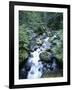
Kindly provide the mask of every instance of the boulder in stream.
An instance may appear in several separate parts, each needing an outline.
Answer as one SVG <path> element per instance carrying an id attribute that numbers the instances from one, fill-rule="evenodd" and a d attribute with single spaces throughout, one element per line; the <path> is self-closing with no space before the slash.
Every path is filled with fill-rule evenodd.
<path id="1" fill-rule="evenodd" d="M 40 52 L 39 58 L 40 56 L 41 61 L 43 61 L 47 63 L 51 62 L 51 53 L 46 51 L 41 53 Z"/>

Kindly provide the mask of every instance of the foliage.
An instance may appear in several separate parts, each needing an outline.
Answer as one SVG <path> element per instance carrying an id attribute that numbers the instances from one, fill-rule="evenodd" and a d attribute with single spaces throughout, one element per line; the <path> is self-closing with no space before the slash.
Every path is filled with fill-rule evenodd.
<path id="1" fill-rule="evenodd" d="M 53 30 L 63 29 L 63 23 L 62 19 L 63 21 L 63 17 L 62 13 L 57 14 L 57 12 L 54 16 L 54 17 L 51 18 L 47 24 L 49 28 L 51 28 Z"/>
<path id="2" fill-rule="evenodd" d="M 61 69 L 63 66 L 63 33 L 61 29 L 56 33 L 56 38 L 53 38 L 51 42 L 52 42 L 52 45 L 54 43 L 56 45 L 53 45 L 52 49 L 51 49 L 54 54 L 57 58 L 58 60 L 58 64 L 59 62 Z"/>
<path id="3" fill-rule="evenodd" d="M 27 11 L 19 11 L 19 59 L 20 63 L 24 61 L 28 58 L 29 54 L 29 48 L 30 50 L 29 46 L 32 41 L 33 38 L 32 37 L 35 33 L 37 37 L 38 36 L 45 34 L 44 33 L 48 35 L 50 39 L 49 39 L 51 43 L 52 44 L 55 44 L 55 46 L 53 45 L 53 47 L 51 48 L 53 52 L 59 60 L 59 61 L 63 62 L 62 57 L 63 59 L 63 50 L 62 52 L 63 46 L 62 47 L 63 43 L 63 15 L 62 13 L 52 12 L 43 12 Z M 47 53 L 43 53 L 45 54 L 43 58 L 47 59 L 48 57 L 47 58 Z M 41 40 L 37 40 L 37 43 L 40 44 L 42 43 Z M 56 35 L 56 38 L 53 36 Z M 46 54 L 46 58 L 45 56 Z"/>
<path id="4" fill-rule="evenodd" d="M 29 48 L 28 47 L 30 41 L 29 38 L 27 30 L 28 30 L 28 29 L 24 24 L 20 26 L 19 29 L 19 57 L 20 63 L 26 59 L 28 58 L 28 52 Z"/>

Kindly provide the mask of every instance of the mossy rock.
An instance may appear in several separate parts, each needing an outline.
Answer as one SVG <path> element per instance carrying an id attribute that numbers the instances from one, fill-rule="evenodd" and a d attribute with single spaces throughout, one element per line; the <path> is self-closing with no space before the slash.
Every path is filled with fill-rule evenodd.
<path id="1" fill-rule="evenodd" d="M 62 69 L 63 65 L 63 51 L 61 47 L 60 46 L 56 46 L 51 49 L 57 59 L 57 61 Z"/>
<path id="2" fill-rule="evenodd" d="M 53 35 L 53 33 L 48 31 L 49 32 L 46 32 L 48 36 L 48 37 L 52 37 Z"/>
<path id="3" fill-rule="evenodd" d="M 59 68 L 63 68 L 63 55 L 61 54 L 56 54 L 58 65 L 59 63 Z"/>
<path id="4" fill-rule="evenodd" d="M 43 41 L 42 43 L 42 40 L 39 38 L 36 39 L 36 44 L 38 45 L 42 45 Z"/>
<path id="5" fill-rule="evenodd" d="M 51 53 L 53 51 L 50 49 L 46 49 L 46 51 Z"/>
<path id="6" fill-rule="evenodd" d="M 63 77 L 63 70 L 60 70 L 56 71 L 46 71 L 42 76 L 42 78 L 46 78 L 55 77 Z"/>
<path id="7" fill-rule="evenodd" d="M 29 55 L 27 51 L 25 50 L 20 50 L 19 53 L 19 64 L 20 64 L 26 60 L 27 59 Z"/>
<path id="8" fill-rule="evenodd" d="M 46 51 L 44 52 L 43 52 L 39 55 L 41 60 L 48 63 L 49 62 L 50 62 L 51 53 Z"/>

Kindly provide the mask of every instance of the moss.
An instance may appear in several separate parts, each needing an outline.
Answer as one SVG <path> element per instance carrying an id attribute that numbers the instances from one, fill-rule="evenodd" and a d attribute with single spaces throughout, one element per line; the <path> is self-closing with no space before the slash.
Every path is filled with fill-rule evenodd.
<path id="1" fill-rule="evenodd" d="M 46 51 L 44 53 L 43 51 L 40 55 L 40 59 L 43 61 L 48 63 L 49 61 L 50 63 L 50 59 L 51 53 Z"/>
<path id="2" fill-rule="evenodd" d="M 19 64 L 21 67 L 22 63 L 25 64 L 23 63 L 27 61 L 26 58 L 27 60 L 29 53 L 28 55 L 29 51 L 29 48 L 28 48 L 30 41 L 28 30 L 27 26 L 25 24 L 21 25 L 20 24 L 19 31 Z"/>
<path id="3" fill-rule="evenodd" d="M 19 54 L 20 53 L 19 55 L 21 56 L 19 58 L 23 60 L 23 59 L 27 59 L 28 57 L 28 52 L 25 50 L 20 50 Z"/>
<path id="4" fill-rule="evenodd" d="M 63 68 L 63 49 L 60 45 L 56 45 L 58 46 L 55 46 L 51 49 L 57 59 L 57 61 L 59 64 L 60 68 Z"/>
<path id="5" fill-rule="evenodd" d="M 57 59 L 57 61 L 59 64 L 60 68 L 63 68 L 63 30 L 61 29 L 58 31 L 56 31 L 54 36 L 49 38 L 49 42 L 51 42 L 52 48 L 51 46 L 51 51 Z"/>
<path id="6" fill-rule="evenodd" d="M 46 78 L 55 77 L 63 77 L 63 70 L 59 70 L 57 71 L 45 71 L 47 72 L 43 74 L 42 78 Z"/>

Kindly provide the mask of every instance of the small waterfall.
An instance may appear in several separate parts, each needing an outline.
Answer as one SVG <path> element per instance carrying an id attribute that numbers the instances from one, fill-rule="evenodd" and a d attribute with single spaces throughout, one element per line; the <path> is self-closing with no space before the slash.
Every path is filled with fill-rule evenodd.
<path id="1" fill-rule="evenodd" d="M 32 57 L 29 57 L 28 62 L 29 63 L 31 63 L 31 68 L 29 72 L 28 73 L 27 78 L 30 79 L 40 78 L 42 75 L 43 65 L 41 61 L 40 60 L 40 56 L 39 58 L 40 53 L 44 52 L 46 49 L 50 48 L 50 43 L 48 43 L 49 36 L 48 38 L 47 36 L 44 40 L 44 41 L 41 47 L 34 51 L 35 52 L 30 52 L 30 53 Z"/>
<path id="2" fill-rule="evenodd" d="M 53 55 L 50 57 L 48 58 L 50 59 L 49 63 L 47 63 L 43 61 L 39 60 L 41 59 L 40 56 L 41 53 L 46 52 L 47 49 L 51 49 L 51 43 L 47 40 L 49 40 L 49 37 L 44 37 L 46 38 L 42 39 L 43 41 L 42 45 L 41 45 L 37 47 L 35 48 L 37 49 L 31 50 L 30 55 L 27 61 L 24 65 L 20 72 L 20 78 L 23 79 L 27 79 L 25 78 L 30 79 L 35 79 L 43 77 L 43 76 L 46 72 L 47 70 L 47 72 L 50 71 L 48 72 L 53 71 L 57 71 L 58 70 L 58 66 L 56 57 L 53 56 Z"/>

